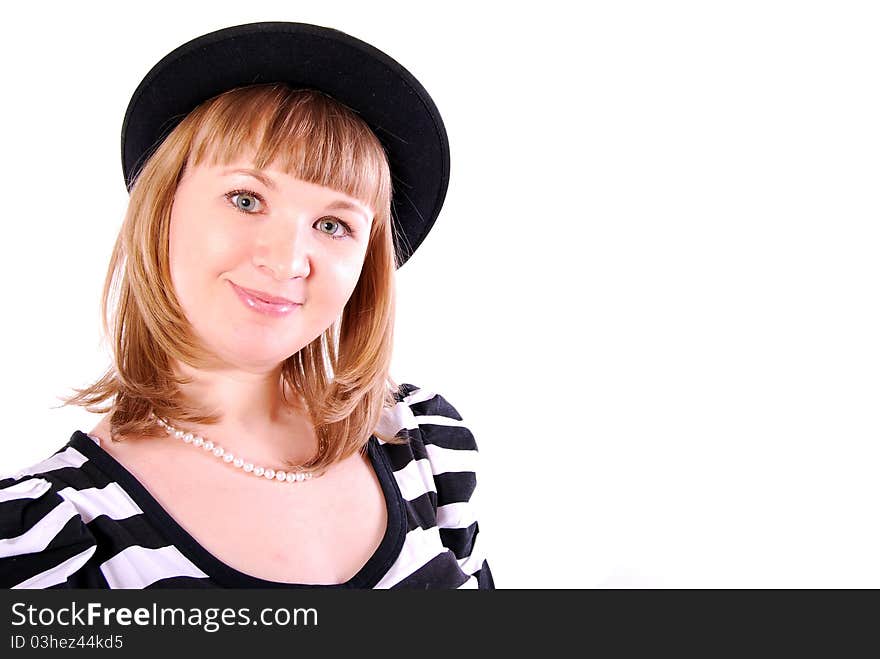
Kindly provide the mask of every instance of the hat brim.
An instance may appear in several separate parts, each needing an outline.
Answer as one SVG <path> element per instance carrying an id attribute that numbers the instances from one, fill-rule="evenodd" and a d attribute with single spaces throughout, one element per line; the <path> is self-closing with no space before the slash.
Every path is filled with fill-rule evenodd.
<path id="1" fill-rule="evenodd" d="M 170 52 L 149 71 L 133 94 L 124 117 L 121 140 L 124 178 L 129 191 L 142 166 L 162 141 L 187 114 L 204 101 L 232 88 L 251 84 L 285 82 L 294 87 L 318 89 L 350 107 L 368 124 L 385 148 L 392 177 L 392 221 L 397 225 L 394 238 L 399 266 L 406 262 L 428 234 L 443 205 L 449 181 L 449 148 L 445 127 L 435 104 L 418 80 L 398 62 L 373 46 L 338 30 L 309 24 L 286 22 L 260 22 L 226 28 L 197 37 Z"/>

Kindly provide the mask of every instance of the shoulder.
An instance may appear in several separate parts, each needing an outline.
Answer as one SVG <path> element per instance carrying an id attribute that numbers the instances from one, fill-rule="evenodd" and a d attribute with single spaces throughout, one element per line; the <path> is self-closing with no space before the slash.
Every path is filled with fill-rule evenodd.
<path id="1" fill-rule="evenodd" d="M 401 428 L 414 431 L 415 435 L 425 443 L 445 448 L 478 451 L 475 438 L 456 407 L 451 404 L 447 398 L 435 390 L 421 387 L 408 383 L 402 383 L 396 395 L 396 419 Z"/>
<path id="2" fill-rule="evenodd" d="M 78 461 L 85 458 L 68 446 L 45 460 L 0 479 L 0 588 L 46 588 L 59 585 L 89 560 L 96 550 L 96 540 L 89 530 L 77 501 L 76 490 L 68 480 L 72 471 L 78 471 Z"/>
<path id="3" fill-rule="evenodd" d="M 477 442 L 470 428 L 459 412 L 446 397 L 435 390 L 404 382 L 396 394 L 397 403 L 393 409 L 386 410 L 383 430 L 389 434 L 408 437 L 409 442 L 404 459 L 402 446 L 388 449 L 397 457 L 396 463 L 398 467 L 417 468 L 417 472 L 431 489 L 436 491 L 439 498 L 451 501 L 467 500 L 475 489 L 479 457 Z"/>

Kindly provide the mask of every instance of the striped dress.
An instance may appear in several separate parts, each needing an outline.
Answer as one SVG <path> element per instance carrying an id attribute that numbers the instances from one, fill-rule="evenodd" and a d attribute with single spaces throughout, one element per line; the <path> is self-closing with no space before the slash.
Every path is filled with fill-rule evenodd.
<path id="1" fill-rule="evenodd" d="M 295 584 L 265 580 L 234 569 L 208 552 L 164 510 L 138 480 L 100 446 L 99 440 L 77 429 L 67 443 L 49 458 L 0 480 L 0 588 L 379 588 L 466 588 L 495 589 L 493 578 L 482 548 L 474 498 L 478 455 L 476 441 L 453 406 L 440 395 L 403 382 L 395 395 L 396 405 L 383 411 L 379 432 L 409 437 L 407 445 L 387 444 L 374 435 L 369 439 L 368 454 L 381 484 L 387 508 L 387 528 L 380 545 L 355 576 L 340 584 Z"/>

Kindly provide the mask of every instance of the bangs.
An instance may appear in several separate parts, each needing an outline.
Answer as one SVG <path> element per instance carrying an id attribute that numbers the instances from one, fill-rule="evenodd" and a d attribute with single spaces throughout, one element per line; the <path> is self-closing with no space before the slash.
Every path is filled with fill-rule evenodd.
<path id="1" fill-rule="evenodd" d="M 226 165 L 246 157 L 253 157 L 254 167 L 261 169 L 272 167 L 305 181 L 334 189 L 356 199 L 376 212 L 390 205 L 391 183 L 387 156 L 381 143 L 369 127 L 354 111 L 335 99 L 317 90 L 293 89 L 282 82 L 234 89 L 211 99 L 193 113 L 199 125 L 190 153 L 193 166 L 206 162 L 211 166 Z"/>

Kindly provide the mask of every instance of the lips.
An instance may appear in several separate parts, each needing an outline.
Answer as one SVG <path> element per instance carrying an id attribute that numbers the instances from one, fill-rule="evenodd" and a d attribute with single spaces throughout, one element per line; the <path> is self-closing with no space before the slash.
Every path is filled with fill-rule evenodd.
<path id="1" fill-rule="evenodd" d="M 251 296 L 272 304 L 286 305 L 301 304 L 303 303 L 301 302 L 282 297 L 271 295 L 262 291 L 247 288 L 236 285 L 230 281 L 233 286 Z"/>

